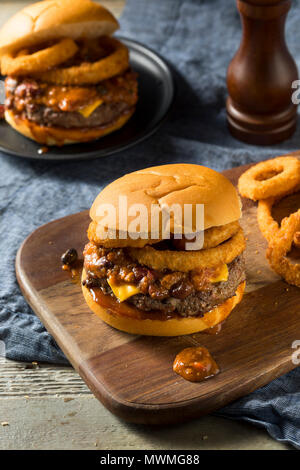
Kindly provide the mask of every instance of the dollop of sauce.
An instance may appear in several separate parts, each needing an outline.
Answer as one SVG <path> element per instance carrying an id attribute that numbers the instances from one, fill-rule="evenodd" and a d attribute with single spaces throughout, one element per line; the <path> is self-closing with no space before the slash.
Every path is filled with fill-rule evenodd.
<path id="1" fill-rule="evenodd" d="M 176 355 L 173 365 L 173 371 L 182 377 L 186 380 L 193 382 L 199 382 L 216 375 L 221 371 L 215 361 L 209 352 L 206 347 L 190 347 L 184 349 Z"/>

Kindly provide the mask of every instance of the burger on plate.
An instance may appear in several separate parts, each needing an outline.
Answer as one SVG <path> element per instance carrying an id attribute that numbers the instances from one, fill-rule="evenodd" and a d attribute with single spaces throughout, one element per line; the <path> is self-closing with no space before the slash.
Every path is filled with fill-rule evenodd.
<path id="1" fill-rule="evenodd" d="M 241 208 L 239 197 L 236 190 L 229 180 L 221 174 L 203 166 L 186 164 L 175 164 L 144 169 L 128 174 L 110 184 L 98 195 L 90 210 L 91 222 L 88 229 L 89 242 L 84 248 L 84 266 L 82 278 L 82 288 L 85 299 L 91 310 L 109 325 L 129 333 L 160 336 L 172 336 L 189 334 L 205 330 L 223 322 L 237 304 L 241 301 L 245 286 L 245 271 L 243 253 L 245 246 L 244 235 L 239 223 Z M 197 207 L 203 207 L 201 232 L 197 223 Z M 164 220 L 169 220 L 167 227 Z"/>
<path id="2" fill-rule="evenodd" d="M 0 31 L 0 54 L 1 74 L 7 76 L 5 83 L 6 96 L 5 109 L 5 119 L 14 129 L 27 137 L 45 145 L 60 145 L 95 140 L 120 128 L 127 122 L 134 112 L 137 99 L 137 75 L 130 69 L 128 48 L 121 42 L 111 36 L 119 27 L 117 20 L 107 9 L 89 0 L 47 0 L 27 6 L 6 22 Z"/>

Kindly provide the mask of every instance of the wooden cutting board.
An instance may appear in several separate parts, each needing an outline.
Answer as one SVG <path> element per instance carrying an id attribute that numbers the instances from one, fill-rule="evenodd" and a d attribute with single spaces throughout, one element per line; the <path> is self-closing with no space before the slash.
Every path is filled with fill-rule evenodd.
<path id="1" fill-rule="evenodd" d="M 266 384 L 272 380 L 296 367 L 292 361 L 292 343 L 300 338 L 300 292 L 298 288 L 286 284 L 270 269 L 265 257 L 266 243 L 259 230 L 256 220 L 256 205 L 245 199 L 244 204 L 242 223 L 247 239 L 246 259 L 247 271 L 247 290 L 242 302 L 234 310 L 225 323 L 219 335 L 195 334 L 187 336 L 170 338 L 135 336 L 120 332 L 105 324 L 89 310 L 83 298 L 80 283 L 71 280 L 69 274 L 61 269 L 60 257 L 69 247 L 75 247 L 80 254 L 87 240 L 86 232 L 89 222 L 88 210 L 52 222 L 39 228 L 26 239 L 18 251 L 16 262 L 16 271 L 19 284 L 26 299 L 62 349 L 72 364 L 98 399 L 110 410 L 117 415 L 132 422 L 162 424 L 190 419 L 210 412 Z M 200 383 L 187 382 L 172 371 L 172 364 L 175 356 L 181 349 L 195 345 L 207 346 L 221 369 L 220 375 Z M 278 206 L 276 215 L 279 219 L 295 206 L 300 207 L 298 195 Z M 230 169 L 224 173 L 235 184 L 247 166 Z"/>

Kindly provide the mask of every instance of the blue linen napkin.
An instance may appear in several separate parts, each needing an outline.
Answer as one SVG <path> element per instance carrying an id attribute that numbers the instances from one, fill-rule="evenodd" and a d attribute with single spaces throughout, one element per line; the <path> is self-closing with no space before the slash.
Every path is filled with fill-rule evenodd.
<path id="1" fill-rule="evenodd" d="M 225 109 L 226 87 L 226 69 L 239 44 L 241 36 L 240 19 L 233 0 L 128 0 L 121 21 L 121 34 L 144 43 L 157 51 L 175 67 L 181 76 L 174 109 L 169 119 L 153 137 L 133 148 L 114 156 L 85 163 L 81 162 L 71 163 L 23 160 L 0 153 L 0 268 L 2 283 L 0 295 L 0 347 L 4 341 L 7 357 L 15 360 L 30 361 L 36 360 L 62 364 L 67 363 L 66 358 L 22 297 L 15 278 L 14 261 L 17 249 L 25 237 L 40 225 L 52 220 L 90 207 L 93 200 L 103 186 L 123 174 L 148 166 L 178 162 L 189 162 L 203 164 L 219 170 L 275 156 L 299 148 L 300 140 L 300 125 L 291 139 L 275 147 L 257 147 L 244 144 L 232 138 L 227 130 Z M 234 419 L 243 419 L 265 427 L 274 438 L 300 447 L 300 370 L 299 368 L 225 408 L 218 413 Z M 289 47 L 299 66 L 300 60 L 299 0 L 295 0 L 287 21 L 286 36 Z"/>

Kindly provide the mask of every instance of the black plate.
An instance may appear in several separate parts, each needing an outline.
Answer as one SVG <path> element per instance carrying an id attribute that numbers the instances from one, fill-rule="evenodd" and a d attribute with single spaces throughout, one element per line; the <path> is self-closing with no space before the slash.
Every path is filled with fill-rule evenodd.
<path id="1" fill-rule="evenodd" d="M 120 38 L 130 50 L 130 60 L 132 68 L 138 73 L 139 89 L 139 99 L 136 111 L 132 117 L 124 127 L 112 134 L 95 141 L 88 143 L 77 144 L 60 147 L 50 147 L 48 152 L 42 155 L 38 155 L 38 149 L 42 146 L 18 134 L 3 120 L 0 125 L 0 150 L 6 153 L 26 158 L 53 160 L 68 160 L 97 158 L 110 155 L 133 146 L 148 137 L 156 131 L 166 116 L 171 106 L 174 96 L 174 82 L 170 68 L 164 60 L 153 51 L 139 43 L 125 38 Z"/>

